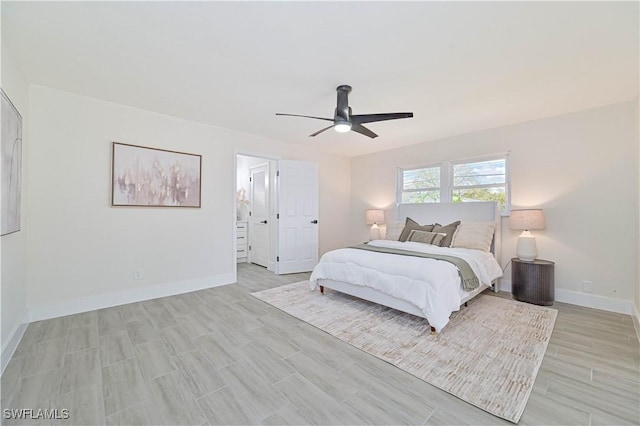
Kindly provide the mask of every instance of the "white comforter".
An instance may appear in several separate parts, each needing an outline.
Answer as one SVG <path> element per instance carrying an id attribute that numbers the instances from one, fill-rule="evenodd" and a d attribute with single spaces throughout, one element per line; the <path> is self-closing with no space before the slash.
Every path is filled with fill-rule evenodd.
<path id="1" fill-rule="evenodd" d="M 324 254 L 312 273 L 310 279 L 311 290 L 317 289 L 319 279 L 327 279 L 345 282 L 356 285 L 369 287 L 417 306 L 434 328 L 439 331 L 446 325 L 452 312 L 459 310 L 461 302 L 469 293 L 463 290 L 457 268 L 449 262 L 426 258 L 410 256 L 401 256 L 358 249 L 346 248 L 331 251 Z M 490 285 L 492 281 L 502 276 L 503 272 L 492 253 L 472 249 L 454 248 L 446 248 L 414 242 L 404 242 L 384 240 L 373 240 L 370 245 L 421 252 L 451 255 L 464 259 L 470 265 L 482 284 Z"/>

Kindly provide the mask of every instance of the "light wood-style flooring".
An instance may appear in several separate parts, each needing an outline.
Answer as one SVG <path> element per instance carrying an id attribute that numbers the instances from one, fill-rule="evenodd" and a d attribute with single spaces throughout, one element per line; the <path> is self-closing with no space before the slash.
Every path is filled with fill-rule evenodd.
<path id="1" fill-rule="evenodd" d="M 509 424 L 426 383 L 250 296 L 250 292 L 307 279 L 309 274 L 277 276 L 256 265 L 239 264 L 237 284 L 69 316 L 30 324 L 2 379 L 2 408 L 46 408 L 69 409 L 70 419 L 54 422 L 59 425 L 210 424 L 373 424 L 482 425 Z M 559 314 L 551 341 L 520 425 L 640 425 L 640 348 L 630 316 L 556 303 Z M 4 420 L 6 424 L 47 424 L 51 422 Z"/>

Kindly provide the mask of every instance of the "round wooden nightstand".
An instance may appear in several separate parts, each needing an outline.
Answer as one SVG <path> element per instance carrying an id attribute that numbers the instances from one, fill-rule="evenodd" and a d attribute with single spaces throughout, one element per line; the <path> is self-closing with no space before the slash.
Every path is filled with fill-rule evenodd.
<path id="1" fill-rule="evenodd" d="M 551 306 L 554 302 L 554 262 L 537 259 L 533 261 L 523 261 L 517 258 L 512 258 L 512 294 L 513 298 L 519 301 L 540 305 Z"/>

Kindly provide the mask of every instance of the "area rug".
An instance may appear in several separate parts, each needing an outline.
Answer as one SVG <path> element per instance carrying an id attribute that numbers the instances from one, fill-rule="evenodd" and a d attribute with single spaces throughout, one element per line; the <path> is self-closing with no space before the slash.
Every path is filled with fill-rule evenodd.
<path id="1" fill-rule="evenodd" d="M 304 281 L 253 293 L 255 297 L 415 376 L 475 406 L 517 424 L 524 410 L 551 336 L 558 310 L 490 296 L 480 295 L 469 302 L 468 306 L 452 314 L 449 324 L 437 335 L 432 335 L 427 320 L 327 289 L 323 297 L 318 291 L 311 292 L 308 282 Z"/>

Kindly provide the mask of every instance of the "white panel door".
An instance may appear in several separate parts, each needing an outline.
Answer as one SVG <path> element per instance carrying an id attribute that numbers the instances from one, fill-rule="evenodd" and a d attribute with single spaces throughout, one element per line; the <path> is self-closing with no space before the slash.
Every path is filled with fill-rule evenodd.
<path id="1" fill-rule="evenodd" d="M 251 210 L 249 218 L 249 262 L 268 267 L 269 251 L 269 227 L 268 223 L 269 213 L 269 168 L 268 164 L 262 164 L 250 168 L 251 204 Z"/>
<path id="2" fill-rule="evenodd" d="M 276 273 L 281 274 L 312 271 L 318 261 L 318 164 L 311 162 L 279 160 L 278 189 L 278 229 Z"/>

